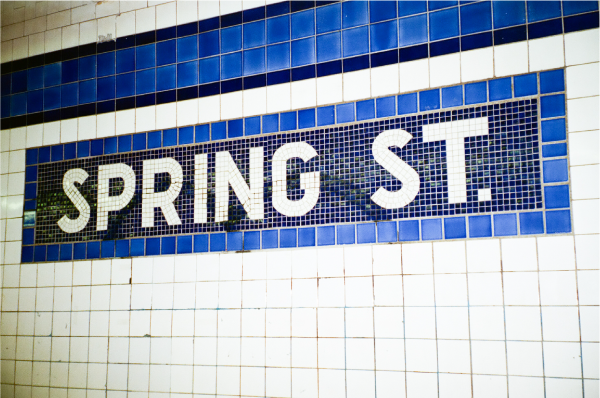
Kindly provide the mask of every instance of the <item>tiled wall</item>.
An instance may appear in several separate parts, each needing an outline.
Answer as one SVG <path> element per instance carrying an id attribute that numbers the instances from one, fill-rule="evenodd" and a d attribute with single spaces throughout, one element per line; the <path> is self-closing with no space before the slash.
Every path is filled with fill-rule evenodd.
<path id="1" fill-rule="evenodd" d="M 425 10 L 415 3 L 382 2 L 378 5 L 286 3 L 265 4 L 260 2 L 2 2 L 2 124 L 0 154 L 1 363 L 2 397 L 240 396 L 299 397 L 593 397 L 599 395 L 598 356 L 599 183 L 597 2 L 535 2 L 509 4 L 480 2 L 430 2 Z M 463 218 L 464 236 L 447 236 L 446 217 L 439 218 L 439 234 L 425 236 L 423 220 L 417 222 L 417 243 L 402 238 L 402 222 L 390 224 L 338 223 L 333 231 L 313 228 L 312 245 L 306 245 L 306 228 L 295 228 L 293 248 L 279 230 L 274 246 L 247 246 L 236 236 L 223 237 L 222 253 L 195 253 L 196 237 L 189 251 L 158 251 L 154 242 L 124 253 L 112 248 L 118 259 L 47 256 L 21 263 L 22 249 L 31 243 L 23 213 L 29 210 L 32 157 L 47 151 L 51 164 L 69 156 L 88 158 L 135 146 L 137 135 L 149 146 L 150 135 L 188 145 L 240 136 L 339 127 L 527 100 L 562 95 L 566 115 L 543 116 L 544 102 L 540 101 L 541 161 L 560 159 L 568 165 L 567 179 L 547 186 L 568 185 L 569 230 L 551 230 L 546 217 L 537 229 L 523 231 L 524 222 L 514 212 L 516 233 L 507 235 L 496 229 L 498 214 L 469 214 Z M 226 57 L 224 30 L 256 23 L 262 9 L 267 19 L 289 18 L 289 60 L 288 81 L 270 85 L 269 48 L 276 45 L 265 26 L 265 46 L 241 42 L 240 58 L 264 47 L 265 70 L 239 72 L 243 91 L 228 91 L 222 66 L 218 93 L 202 97 L 202 80 L 195 84 L 196 97 L 188 98 L 190 85 L 174 92 L 179 101 L 160 103 L 156 92 L 153 105 L 132 96 L 96 103 L 93 114 L 78 105 L 31 116 L 5 115 L 5 99 L 21 92 L 6 91 L 7 71 L 55 57 L 70 61 L 75 47 L 80 68 L 84 48 L 123 45 L 154 32 L 155 45 L 171 40 L 184 42 L 191 25 L 204 34 L 201 26 L 221 27 L 221 53 L 205 57 L 200 53 L 185 62 L 199 63 L 214 56 Z M 294 65 L 294 41 L 315 40 L 312 74 L 293 79 L 306 65 Z M 364 7 L 355 21 L 319 19 L 318 14 L 341 7 Z M 315 28 L 305 36 L 293 30 L 310 26 L 293 20 L 314 12 Z M 338 53 L 319 53 L 319 41 L 338 37 Z M 549 129 L 545 139 L 543 120 L 565 120 L 566 130 Z M 413 41 L 402 35 L 402 25 L 414 21 L 411 32 L 422 32 Z M 264 73 L 265 85 L 247 89 L 247 79 Z M 474 217 L 489 217 L 489 233 L 481 234 Z M 394 26 L 398 36 L 376 36 L 383 26 Z M 564 82 L 564 89 L 544 91 L 543 78 L 552 85 Z M 497 98 L 498 88 L 508 80 L 510 95 Z M 158 32 L 174 32 L 177 38 L 160 41 Z M 426 56 L 408 60 L 416 45 Z M 313 125 L 304 125 L 301 116 L 313 112 Z M 554 197 L 543 191 L 544 211 Z M 397 57 L 378 65 L 383 53 Z M 96 45 L 100 35 L 117 39 Z M 368 40 L 350 37 L 365 30 Z M 535 93 L 525 82 L 536 79 Z"/>

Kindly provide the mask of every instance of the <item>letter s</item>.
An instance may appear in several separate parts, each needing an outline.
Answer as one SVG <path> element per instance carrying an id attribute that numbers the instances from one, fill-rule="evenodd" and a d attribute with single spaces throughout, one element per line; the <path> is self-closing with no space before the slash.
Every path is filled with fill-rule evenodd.
<path id="1" fill-rule="evenodd" d="M 87 224 L 90 218 L 90 206 L 83 196 L 76 188 L 73 184 L 76 182 L 82 185 L 89 176 L 85 170 L 81 169 L 70 169 L 65 174 L 63 180 L 63 189 L 66 195 L 71 201 L 75 207 L 79 211 L 79 215 L 77 219 L 73 220 L 64 215 L 57 223 L 61 230 L 67 233 L 75 233 L 81 231 Z"/>
<path id="2" fill-rule="evenodd" d="M 391 146 L 403 147 L 412 139 L 412 135 L 403 130 L 397 129 L 386 131 L 377 136 L 374 141 L 372 147 L 373 155 L 377 163 L 402 182 L 402 186 L 400 190 L 393 192 L 381 187 L 372 195 L 371 199 L 380 206 L 386 209 L 392 209 L 401 208 L 412 202 L 418 193 L 420 188 L 420 181 L 418 173 L 406 163 L 395 155 L 389 148 Z"/>

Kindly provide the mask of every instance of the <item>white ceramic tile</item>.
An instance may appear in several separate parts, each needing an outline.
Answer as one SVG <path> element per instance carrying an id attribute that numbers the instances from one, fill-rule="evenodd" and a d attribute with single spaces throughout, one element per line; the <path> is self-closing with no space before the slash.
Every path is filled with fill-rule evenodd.
<path id="1" fill-rule="evenodd" d="M 71 9 L 71 23 L 78 23 L 90 20 L 95 18 L 95 4 L 91 3 L 88 3 L 81 6 Z"/>
<path id="2" fill-rule="evenodd" d="M 45 38 L 44 52 L 51 52 L 59 50 L 62 48 L 62 31 L 59 27 L 58 29 L 51 30 L 44 32 Z M 10 42 L 4 42 L 2 45 L 4 51 L 4 46 Z"/>
<path id="3" fill-rule="evenodd" d="M 242 92 L 234 92 L 221 95 L 221 119 L 225 120 L 230 119 L 238 118 L 243 116 L 243 96 Z"/>
<path id="4" fill-rule="evenodd" d="M 461 79 L 461 53 L 456 53 L 430 58 L 429 62 L 430 84 L 431 87 L 439 87 L 453 84 L 460 83 Z"/>
<path id="5" fill-rule="evenodd" d="M 2 63 L 12 61 L 13 57 L 13 42 L 10 40 L 6 40 L 8 41 L 3 41 L 0 47 L 1 55 L 0 59 Z"/>
<path id="6" fill-rule="evenodd" d="M 350 101 L 362 99 L 370 97 L 370 70 L 364 70 L 346 73 L 343 73 L 343 97 L 344 101 Z"/>
<path id="7" fill-rule="evenodd" d="M 537 238 L 538 248 L 538 258 L 540 271 L 545 270 L 571 270 L 575 269 L 575 254 L 573 237 L 569 236 L 562 236 L 558 237 L 543 237 Z"/>
<path id="8" fill-rule="evenodd" d="M 600 151 L 596 150 L 599 145 L 599 140 L 600 136 L 597 130 L 595 131 L 590 131 L 573 133 L 569 133 L 568 137 L 569 143 L 569 161 L 571 166 L 585 165 L 590 164 L 596 164 L 600 162 Z"/>
<path id="9" fill-rule="evenodd" d="M 219 1 L 204 1 L 200 0 L 198 3 L 198 16 L 199 20 L 203 20 L 218 16 L 220 15 L 219 10 Z"/>
<path id="10" fill-rule="evenodd" d="M 131 11 L 124 13 L 120 13 L 116 18 L 116 38 L 123 37 L 135 34 L 135 28 L 136 24 L 135 19 L 135 11 Z"/>
<path id="11" fill-rule="evenodd" d="M 529 55 L 530 71 L 537 71 L 558 68 L 564 66 L 563 37 L 559 35 L 545 38 L 532 40 L 529 41 Z"/>
<path id="12" fill-rule="evenodd" d="M 564 35 L 565 54 L 566 66 L 575 65 L 592 62 L 598 62 L 599 58 L 599 54 L 598 29 L 592 29 L 578 32 L 568 33 Z"/>
<path id="13" fill-rule="evenodd" d="M 66 10 L 54 13 L 50 13 L 47 17 L 47 29 L 53 29 L 58 27 L 62 27 L 70 24 L 70 19 L 71 15 L 69 10 Z"/>
<path id="14" fill-rule="evenodd" d="M 586 166 L 578 166 L 570 168 L 571 188 L 571 196 L 573 200 L 584 199 L 598 199 L 600 195 L 599 190 L 599 178 L 600 178 L 598 165 L 588 165 Z"/>
<path id="15" fill-rule="evenodd" d="M 149 107 L 136 108 L 135 121 L 135 132 L 142 132 L 154 130 L 156 125 L 156 106 L 147 106 Z"/>
<path id="16" fill-rule="evenodd" d="M 335 103 L 342 102 L 342 74 L 321 77 L 316 79 L 317 91 L 317 105 L 323 105 Z"/>
<path id="17" fill-rule="evenodd" d="M 115 135 L 116 115 L 115 113 L 108 113 L 102 114 L 96 116 L 97 124 L 96 134 L 98 138 L 113 136 Z"/>
<path id="18" fill-rule="evenodd" d="M 77 141 L 77 137 L 78 119 L 69 119 L 67 120 L 61 120 L 61 143 L 72 142 Z"/>
<path id="19" fill-rule="evenodd" d="M 78 140 L 91 139 L 96 138 L 96 129 L 97 119 L 96 115 L 89 116 L 83 117 L 78 118 Z"/>
<path id="20" fill-rule="evenodd" d="M 198 99 L 189 100 L 177 102 L 177 126 L 185 126 L 198 124 L 198 114 L 199 108 Z"/>
<path id="21" fill-rule="evenodd" d="M 599 74 L 598 63 L 592 63 L 583 65 L 573 66 L 566 68 L 566 78 L 567 98 L 569 99 L 581 97 L 595 96 L 599 95 Z"/>
<path id="22" fill-rule="evenodd" d="M 159 29 L 169 27 L 177 25 L 176 24 L 177 15 L 176 2 L 171 2 L 156 6 L 156 29 Z"/>
<path id="23" fill-rule="evenodd" d="M 16 150 L 25 148 L 26 144 L 26 130 L 25 126 L 20 128 L 15 128 L 10 130 L 10 146 L 10 150 Z M 6 150 L 9 149 L 7 146 Z"/>
<path id="24" fill-rule="evenodd" d="M 257 88 L 243 91 L 243 117 L 261 115 L 266 113 L 267 107 L 267 88 L 261 87 L 262 88 Z"/>
<path id="25" fill-rule="evenodd" d="M 494 57 L 493 48 L 486 48 L 462 52 L 460 55 L 461 59 L 461 78 L 462 82 L 467 82 L 490 78 L 494 76 Z"/>
<path id="26" fill-rule="evenodd" d="M 596 305 L 597 307 L 599 301 L 596 293 L 598 290 L 598 271 L 594 270 L 584 270 L 577 272 L 578 284 L 578 297 L 580 305 Z"/>
<path id="27" fill-rule="evenodd" d="M 115 131 L 116 135 L 120 135 L 129 134 L 135 132 L 135 109 L 128 109 L 130 110 L 119 111 L 115 112 L 115 118 L 116 126 Z"/>
<path id="28" fill-rule="evenodd" d="M 49 123 L 45 123 L 44 126 L 43 145 L 49 145 L 56 144 L 60 142 L 60 122 L 53 122 Z"/>
<path id="29" fill-rule="evenodd" d="M 220 120 L 220 102 L 221 98 L 219 94 L 215 96 L 199 98 L 199 123 L 203 123 Z"/>
<path id="30" fill-rule="evenodd" d="M 45 36 L 44 31 L 40 33 L 34 34 L 29 36 L 29 56 L 33 56 L 38 55 L 44 53 L 45 43 Z"/>
<path id="31" fill-rule="evenodd" d="M 398 94 L 399 90 L 399 67 L 398 63 L 393 65 L 388 65 L 371 69 L 371 96 L 376 97 L 386 95 Z"/>
<path id="32" fill-rule="evenodd" d="M 536 240 L 533 238 L 523 238 L 519 239 L 504 239 L 501 241 L 502 247 L 502 267 L 504 271 L 533 271 L 537 270 Z"/>
<path id="33" fill-rule="evenodd" d="M 117 2 L 103 2 L 96 5 L 96 18 L 102 18 L 110 15 L 114 15 L 118 14 L 120 9 L 119 5 L 121 5 Z"/>
<path id="34" fill-rule="evenodd" d="M 597 234 L 599 231 L 599 225 L 598 218 L 600 214 L 598 210 L 598 200 L 583 200 L 581 201 L 574 201 L 572 206 L 573 210 L 573 229 L 576 234 L 584 234 L 593 233 Z"/>
<path id="35" fill-rule="evenodd" d="M 198 20 L 198 3 L 194 1 L 190 1 L 186 2 L 177 2 L 177 23 L 178 25 L 196 21 Z"/>
<path id="36" fill-rule="evenodd" d="M 146 8 L 140 9 L 136 11 L 136 33 L 148 32 L 156 29 L 156 12 L 155 7 L 150 7 Z"/>
<path id="37" fill-rule="evenodd" d="M 98 40 L 98 24 L 96 20 L 84 22 L 80 23 L 80 44 L 84 44 L 93 43 Z"/>
<path id="38" fill-rule="evenodd" d="M 291 82 L 291 108 L 295 110 L 308 107 L 312 107 L 316 106 L 316 79 L 306 79 L 306 80 Z"/>
<path id="39" fill-rule="evenodd" d="M 116 20 L 116 15 L 112 15 L 102 18 L 98 19 L 98 24 L 97 28 L 98 30 L 97 35 L 107 37 L 110 35 L 113 39 L 117 37 L 116 34 L 116 29 L 117 25 Z"/>
<path id="40" fill-rule="evenodd" d="M 528 72 L 529 67 L 528 50 L 527 42 L 521 42 L 517 43 L 507 44 L 494 47 L 495 76 L 499 77 L 524 73 Z"/>
<path id="41" fill-rule="evenodd" d="M 177 107 L 177 103 L 170 103 L 166 104 L 156 105 L 156 129 L 165 129 L 172 128 L 176 126 Z"/>
<path id="42" fill-rule="evenodd" d="M 407 92 L 427 88 L 429 87 L 429 60 L 427 59 L 400 63 L 399 74 L 400 72 L 400 92 Z"/>
<path id="43" fill-rule="evenodd" d="M 598 97 L 589 97 L 585 98 L 567 100 L 567 108 L 569 116 L 568 127 L 568 131 L 572 132 L 590 130 L 597 130 L 599 126 L 599 121 L 595 113 L 599 106 Z"/>
<path id="44" fill-rule="evenodd" d="M 283 111 L 287 111 L 291 109 L 291 83 L 286 83 L 282 84 L 274 85 L 266 87 L 267 93 L 267 107 L 266 112 L 269 113 L 279 112 Z"/>
<path id="45" fill-rule="evenodd" d="M 469 272 L 489 272 L 487 271 L 495 272 L 500 271 L 500 245 L 498 240 L 472 240 L 467 242 L 466 246 L 467 250 L 467 267 Z"/>
<path id="46" fill-rule="evenodd" d="M 80 24 L 75 24 L 67 26 L 62 28 L 62 49 L 74 47 L 79 45 L 80 28 Z"/>
<path id="47" fill-rule="evenodd" d="M 13 40 L 13 60 L 24 59 L 22 58 L 27 58 L 29 53 L 28 46 L 28 38 L 26 37 L 23 37 Z"/>
<path id="48" fill-rule="evenodd" d="M 575 241 L 577 265 L 577 269 L 599 269 L 600 261 L 599 251 L 595 249 L 595 242 L 598 237 L 594 235 L 575 235 Z"/>

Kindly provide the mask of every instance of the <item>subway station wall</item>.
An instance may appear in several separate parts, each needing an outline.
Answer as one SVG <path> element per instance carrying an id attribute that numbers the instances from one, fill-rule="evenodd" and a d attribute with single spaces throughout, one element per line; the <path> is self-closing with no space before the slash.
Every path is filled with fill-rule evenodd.
<path id="1" fill-rule="evenodd" d="M 599 30 L 598 1 L 378 1 L 206 2 L 202 1 L 72 2 L 0 2 L 2 15 L 0 171 L 1 389 L 2 397 L 229 397 L 597 397 L 599 393 L 599 169 Z"/>

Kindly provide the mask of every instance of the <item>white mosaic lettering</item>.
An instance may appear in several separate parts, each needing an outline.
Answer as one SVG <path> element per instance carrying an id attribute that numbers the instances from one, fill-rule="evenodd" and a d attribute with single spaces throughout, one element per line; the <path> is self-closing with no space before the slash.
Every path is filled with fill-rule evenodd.
<path id="1" fill-rule="evenodd" d="M 199 154 L 195 156 L 195 164 L 194 187 L 194 223 L 207 223 L 207 195 L 208 197 L 207 185 L 208 171 L 207 173 L 208 163 L 208 154 Z"/>
<path id="2" fill-rule="evenodd" d="M 314 207 L 318 200 L 320 191 L 320 176 L 319 172 L 301 173 L 300 178 L 300 185 L 302 190 L 304 190 L 304 197 L 297 201 L 292 201 L 287 198 L 287 177 L 286 166 L 287 160 L 298 157 L 305 162 L 319 155 L 312 146 L 303 142 L 285 144 L 274 153 L 272 163 L 273 195 L 273 206 L 277 211 L 286 216 L 295 217 L 301 216 L 307 213 Z"/>
<path id="3" fill-rule="evenodd" d="M 107 230 L 108 224 L 108 212 L 115 211 L 123 209 L 130 202 L 134 195 L 135 191 L 135 173 L 131 167 L 123 163 L 99 166 L 98 173 L 98 187 L 97 210 L 97 224 L 96 228 L 98 231 Z M 119 178 L 124 182 L 123 190 L 120 195 L 114 196 L 109 196 L 109 188 L 110 180 Z"/>
<path id="4" fill-rule="evenodd" d="M 142 206 L 142 227 L 146 228 L 154 226 L 154 209 L 159 206 L 166 220 L 168 225 L 180 225 L 181 221 L 176 211 L 173 203 L 181 191 L 183 183 L 183 172 L 179 163 L 172 158 L 162 158 L 164 159 L 143 160 Z M 171 180 L 169 188 L 163 192 L 154 192 L 155 180 L 155 174 L 159 173 L 169 173 Z"/>
<path id="5" fill-rule="evenodd" d="M 75 186 L 74 183 L 83 184 L 85 180 L 89 177 L 88 173 L 84 170 L 79 168 L 68 170 L 65 174 L 63 180 L 63 189 L 66 195 L 71 201 L 75 207 L 79 212 L 79 216 L 74 220 L 69 218 L 65 215 L 57 222 L 58 226 L 66 233 L 75 233 L 80 231 L 85 228 L 90 218 L 90 208 L 89 204 Z"/>
<path id="6" fill-rule="evenodd" d="M 228 221 L 229 190 L 228 185 L 230 184 L 240 202 L 248 214 L 250 219 L 264 219 L 264 185 L 263 181 L 264 165 L 264 151 L 262 146 L 255 148 L 250 148 L 249 174 L 250 184 L 246 184 L 230 153 L 227 151 L 217 152 L 216 158 L 215 213 L 215 222 Z"/>
<path id="7" fill-rule="evenodd" d="M 423 138 L 424 142 L 446 141 L 446 153 L 448 176 L 448 195 L 449 203 L 466 203 L 467 197 L 466 183 L 467 185 L 465 154 L 465 138 L 469 137 L 489 135 L 488 120 L 487 116 L 473 119 L 454 121 L 428 125 L 423 125 Z M 481 201 L 491 200 L 491 191 L 481 188 L 478 192 L 478 200 Z"/>
<path id="8" fill-rule="evenodd" d="M 378 205 L 386 209 L 394 209 L 403 207 L 412 202 L 418 193 L 420 188 L 420 182 L 418 173 L 405 162 L 396 156 L 389 148 L 391 146 L 403 147 L 412 139 L 412 135 L 405 131 L 400 129 L 385 131 L 375 138 L 372 148 L 374 158 L 378 163 L 395 177 L 402 182 L 402 188 L 396 192 L 391 192 L 381 186 L 370 198 Z"/>

